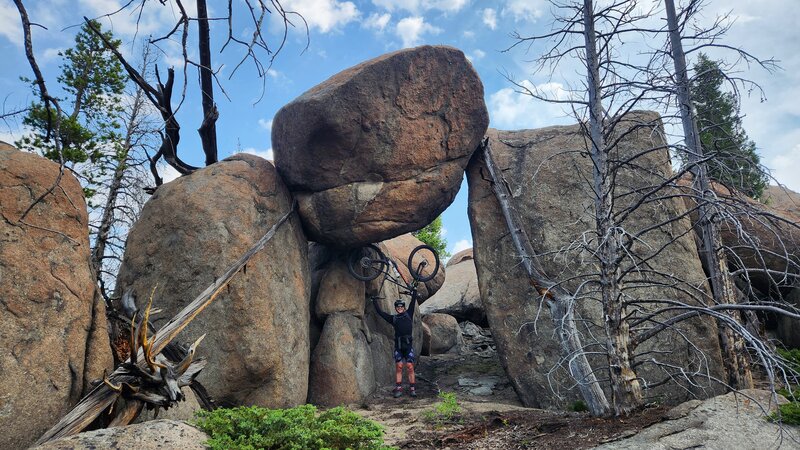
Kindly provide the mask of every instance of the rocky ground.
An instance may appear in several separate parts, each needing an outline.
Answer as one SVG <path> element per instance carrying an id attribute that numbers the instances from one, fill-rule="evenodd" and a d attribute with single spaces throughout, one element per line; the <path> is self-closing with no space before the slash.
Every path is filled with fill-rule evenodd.
<path id="1" fill-rule="evenodd" d="M 384 387 L 356 411 L 386 426 L 386 443 L 404 449 L 551 449 L 555 448 L 584 449 L 600 447 L 605 450 L 624 449 L 673 449 L 677 448 L 744 449 L 800 448 L 799 432 L 795 427 L 780 427 L 764 419 L 762 406 L 769 409 L 771 401 L 766 391 L 755 390 L 739 395 L 728 394 L 704 401 L 691 401 L 674 408 L 660 406 L 648 408 L 628 418 L 595 418 L 584 412 L 551 411 L 523 408 L 501 367 L 487 329 L 475 334 L 475 328 L 463 327 L 466 347 L 459 353 L 421 357 L 418 363 L 418 397 L 414 399 L 407 396 L 396 399 L 391 396 L 392 385 Z M 454 420 L 433 424 L 424 418 L 439 400 L 438 391 L 454 392 L 462 411 Z"/>

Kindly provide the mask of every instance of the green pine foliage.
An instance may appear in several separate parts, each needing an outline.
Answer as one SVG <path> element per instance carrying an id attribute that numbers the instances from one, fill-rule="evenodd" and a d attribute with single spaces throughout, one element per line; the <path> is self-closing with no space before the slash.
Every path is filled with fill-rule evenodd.
<path id="1" fill-rule="evenodd" d="M 702 145 L 706 156 L 713 156 L 708 165 L 711 178 L 757 199 L 761 197 L 768 182 L 768 177 L 760 167 L 760 159 L 756 151 L 756 146 L 743 129 L 737 98 L 733 93 L 722 91 L 723 85 L 726 81 L 725 74 L 720 70 L 719 62 L 710 59 L 701 52 L 694 66 L 695 77 L 691 86 L 691 97 L 696 110 Z"/>
<path id="2" fill-rule="evenodd" d="M 447 241 L 442 235 L 442 219 L 440 215 L 432 222 L 428 225 L 417 231 L 411 233 L 419 240 L 435 249 L 441 259 L 445 259 L 452 255 L 446 250 L 447 245 Z"/>
<path id="3" fill-rule="evenodd" d="M 206 444 L 213 450 L 253 450 L 257 449 L 286 450 L 356 449 L 367 450 L 387 450 L 391 448 L 384 445 L 382 426 L 342 407 L 338 407 L 319 413 L 314 405 L 303 405 L 287 409 L 268 409 L 254 406 L 250 407 L 224 408 L 211 411 L 201 411 L 197 413 L 196 425 L 212 437 Z"/>
<path id="4" fill-rule="evenodd" d="M 116 165 L 121 142 L 119 117 L 121 112 L 120 99 L 125 87 L 126 79 L 122 66 L 106 48 L 102 40 L 91 31 L 88 24 L 84 24 L 76 36 L 74 46 L 59 54 L 63 59 L 61 75 L 57 77 L 61 110 L 59 137 L 64 162 L 82 179 L 87 195 L 97 190 L 92 187 Z M 61 160 L 55 144 L 54 127 L 57 111 L 41 102 L 34 102 L 22 122 L 32 131 L 15 143 L 18 148 L 38 153 L 55 161 Z M 102 33 L 114 46 L 119 46 L 121 42 L 115 39 L 109 30 Z M 31 82 L 35 96 L 39 97 L 38 86 Z M 101 30 L 101 23 L 92 20 L 92 26 Z"/>

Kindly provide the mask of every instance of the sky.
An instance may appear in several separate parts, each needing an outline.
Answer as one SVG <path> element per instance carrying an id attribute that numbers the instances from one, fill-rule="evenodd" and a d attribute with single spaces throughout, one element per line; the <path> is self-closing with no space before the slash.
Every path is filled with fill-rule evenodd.
<path id="1" fill-rule="evenodd" d="M 578 74 L 573 69 L 555 73 L 536 73 L 534 61 L 542 48 L 506 50 L 515 42 L 510 34 L 533 35 L 551 30 L 554 12 L 546 0 L 282 0 L 285 9 L 300 12 L 308 24 L 308 35 L 300 20 L 289 31 L 286 43 L 262 81 L 251 63 L 246 62 L 228 79 L 242 56 L 241 48 L 232 45 L 219 54 L 228 30 L 224 22 L 211 21 L 213 63 L 228 98 L 217 89 L 216 98 L 221 115 L 217 124 L 220 159 L 241 151 L 272 159 L 270 132 L 273 117 L 281 107 L 320 82 L 349 67 L 388 52 L 424 44 L 453 46 L 465 52 L 482 80 L 491 128 L 511 130 L 575 123 L 560 106 L 544 103 L 518 93 L 508 79 L 553 91 L 568 85 Z M 708 0 L 703 18 L 711 22 L 717 15 L 730 12 L 735 20 L 726 37 L 726 43 L 742 46 L 759 57 L 778 59 L 781 69 L 771 73 L 758 68 L 742 66 L 741 74 L 763 86 L 765 101 L 758 92 L 744 97 L 741 106 L 744 128 L 757 145 L 763 163 L 772 170 L 773 178 L 794 191 L 800 191 L 800 53 L 796 50 L 800 37 L 800 0 Z M 126 1 L 118 0 L 25 1 L 31 20 L 47 28 L 33 28 L 33 48 L 51 89 L 55 88 L 60 60 L 58 52 L 71 46 L 82 16 L 99 17 L 119 9 Z M 18 78 L 32 75 L 25 57 L 18 13 L 12 1 L 2 0 L 0 5 L 0 99 L 0 113 L 24 107 L 34 99 L 28 86 Z M 157 36 L 176 22 L 175 6 L 147 0 L 137 28 L 137 14 L 127 11 L 99 19 L 123 41 L 123 53 L 135 60 L 139 43 L 150 34 Z M 196 130 L 203 118 L 197 95 L 197 71 L 189 67 L 187 97 L 177 115 L 182 128 L 179 155 L 189 163 L 202 165 L 203 156 Z M 467 215 L 467 194 L 464 182 L 458 196 L 443 216 L 445 234 L 451 254 L 473 245 Z M 175 65 L 181 71 L 179 46 L 173 41 L 161 44 L 159 68 Z M 0 140 L 13 142 L 24 132 L 17 120 L 0 122 Z M 274 16 L 266 20 L 268 44 L 276 47 L 284 30 Z M 243 39 L 252 34 L 252 26 L 239 19 L 233 25 L 234 33 Z M 216 16 L 223 2 L 210 2 L 210 17 Z M 636 52 L 636 41 L 626 46 Z M 185 1 L 190 12 L 195 2 Z M 190 51 L 189 56 L 197 60 L 196 51 Z M 714 58 L 730 57 L 712 52 Z"/>

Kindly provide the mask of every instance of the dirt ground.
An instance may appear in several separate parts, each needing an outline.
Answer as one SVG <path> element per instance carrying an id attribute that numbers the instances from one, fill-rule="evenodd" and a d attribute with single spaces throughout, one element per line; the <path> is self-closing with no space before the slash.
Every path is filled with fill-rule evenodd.
<path id="1" fill-rule="evenodd" d="M 404 449 L 554 449 L 585 449 L 629 435 L 664 418 L 667 408 L 652 408 L 627 419 L 598 419 L 584 413 L 539 410 L 522 407 L 505 375 L 495 352 L 488 351 L 458 355 L 449 354 L 420 358 L 417 365 L 417 398 L 403 397 L 396 399 L 391 396 L 391 385 L 380 389 L 357 413 L 385 425 L 385 443 Z M 462 412 L 451 422 L 435 424 L 425 421 L 424 416 L 439 400 L 437 395 L 440 390 L 455 393 Z"/>

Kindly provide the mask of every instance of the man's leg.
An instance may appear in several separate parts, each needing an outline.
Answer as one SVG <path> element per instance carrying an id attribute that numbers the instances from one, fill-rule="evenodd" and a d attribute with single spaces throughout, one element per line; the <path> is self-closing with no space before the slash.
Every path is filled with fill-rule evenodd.
<path id="1" fill-rule="evenodd" d="M 395 398 L 402 396 L 402 381 L 403 361 L 397 361 L 395 366 L 396 368 L 396 385 L 394 389 L 393 394 Z"/>
<path id="2" fill-rule="evenodd" d="M 410 394 L 412 397 L 416 397 L 415 382 L 415 371 L 414 369 L 415 357 L 413 349 L 409 353 L 406 365 L 408 373 L 408 377 L 410 390 Z"/>

